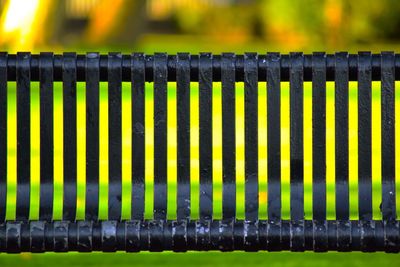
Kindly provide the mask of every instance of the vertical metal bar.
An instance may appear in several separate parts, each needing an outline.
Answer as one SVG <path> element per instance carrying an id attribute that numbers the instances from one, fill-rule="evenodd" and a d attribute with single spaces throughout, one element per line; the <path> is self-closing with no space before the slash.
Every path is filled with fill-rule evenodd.
<path id="1" fill-rule="evenodd" d="M 359 186 L 358 184 L 359 192 L 359 218 L 362 220 L 372 220 L 372 100 L 371 93 L 372 95 L 371 64 L 371 52 L 361 52 L 358 56 L 358 172 Z"/>
<path id="2" fill-rule="evenodd" d="M 199 130 L 200 174 L 200 218 L 204 220 L 212 219 L 213 215 L 213 184 L 212 186 L 213 178 L 212 174 L 213 167 L 212 154 L 213 150 L 212 135 L 212 101 L 213 77 L 212 64 L 213 58 L 211 53 L 201 53 L 199 59 L 199 122 L 200 126 Z"/>
<path id="3" fill-rule="evenodd" d="M 336 190 L 336 220 L 349 220 L 349 150 L 348 152 L 349 144 L 349 98 L 348 94 L 349 84 L 349 73 L 348 54 L 345 52 L 335 53 L 335 170 L 336 178 L 335 176 Z"/>
<path id="4" fill-rule="evenodd" d="M 30 53 L 18 53 L 17 56 L 16 75 L 17 95 L 17 192 L 16 215 L 16 220 L 25 221 L 29 219 L 30 199 L 30 170 L 31 166 L 30 157 L 30 63 L 31 57 Z"/>
<path id="5" fill-rule="evenodd" d="M 177 220 L 190 220 L 190 55 L 186 53 L 178 53 L 176 59 L 176 69 L 177 91 L 177 168 Z"/>
<path id="6" fill-rule="evenodd" d="M 290 203 L 291 217 L 292 220 L 304 220 L 304 190 L 303 186 L 304 182 L 304 160 L 303 137 L 303 57 L 302 53 L 291 53 L 290 57 L 290 134 L 290 181 L 291 185 L 290 189 L 291 199 Z"/>
<path id="7" fill-rule="evenodd" d="M 236 129 L 235 116 L 235 62 L 236 58 L 233 53 L 223 53 L 221 60 L 221 72 L 222 94 L 222 135 L 223 141 L 222 145 L 223 161 L 223 208 L 222 215 L 223 219 L 234 219 L 236 215 L 236 156 L 235 127 Z"/>
<path id="8" fill-rule="evenodd" d="M 156 53 L 153 60 L 154 84 L 154 220 L 166 220 L 167 210 L 167 79 L 168 75 L 167 60 L 167 54 L 163 53 Z"/>
<path id="9" fill-rule="evenodd" d="M 53 195 L 54 181 L 53 177 L 54 173 L 54 145 L 53 122 L 53 53 L 41 53 L 39 61 L 40 89 L 40 200 L 39 219 L 42 220 L 51 221 L 53 212 Z"/>
<path id="10" fill-rule="evenodd" d="M 109 125 L 108 123 L 109 131 L 109 181 L 108 204 L 108 220 L 121 220 L 122 206 L 122 93 L 121 89 L 122 85 L 121 81 L 122 79 L 122 57 L 120 53 L 109 53 L 108 58 L 108 107 Z"/>
<path id="11" fill-rule="evenodd" d="M 64 189 L 63 196 L 64 200 L 63 211 L 63 220 L 75 221 L 76 215 L 77 191 L 77 126 L 76 84 L 77 77 L 76 58 L 76 53 L 64 53 L 63 60 L 63 124 L 63 132 L 64 136 L 63 143 L 63 159 L 64 167 L 63 165 L 64 177 Z"/>
<path id="12" fill-rule="evenodd" d="M 259 197 L 258 178 L 258 55 L 255 53 L 246 53 L 244 56 L 244 78 L 245 100 L 245 214 L 246 220 L 253 221 L 258 220 Z"/>
<path id="13" fill-rule="evenodd" d="M 281 61 L 279 53 L 268 53 L 267 56 L 267 129 L 267 144 L 268 176 L 268 220 L 277 220 L 281 219 L 281 126 L 280 128 L 281 120 L 280 110 L 281 106 L 280 91 L 280 82 L 281 84 L 280 73 Z"/>
<path id="14" fill-rule="evenodd" d="M 99 211 L 99 81 L 100 77 L 99 60 L 99 53 L 87 53 L 86 58 L 86 75 L 85 79 L 86 81 L 86 187 L 85 220 L 97 220 Z"/>
<path id="15" fill-rule="evenodd" d="M 319 221 L 326 220 L 326 58 L 325 53 L 314 53 L 312 57 L 312 106 L 313 144 L 312 146 L 313 164 L 313 219 Z"/>
<path id="16" fill-rule="evenodd" d="M 395 180 L 395 56 L 393 52 L 383 52 L 381 55 L 381 120 L 382 124 L 381 145 L 382 173 L 382 214 L 383 220 L 391 221 L 396 219 L 396 203 Z"/>
<path id="17" fill-rule="evenodd" d="M 4 52 L 0 52 L 0 223 L 5 221 L 6 211 L 7 187 L 7 64 L 8 53 Z"/>
<path id="18" fill-rule="evenodd" d="M 144 218 L 145 198 L 145 120 L 145 57 L 143 53 L 133 53 L 131 60 L 131 75 L 132 83 L 131 81 L 132 91 L 131 99 L 132 105 L 132 181 L 132 207 L 131 214 L 133 220 L 141 220 Z"/>

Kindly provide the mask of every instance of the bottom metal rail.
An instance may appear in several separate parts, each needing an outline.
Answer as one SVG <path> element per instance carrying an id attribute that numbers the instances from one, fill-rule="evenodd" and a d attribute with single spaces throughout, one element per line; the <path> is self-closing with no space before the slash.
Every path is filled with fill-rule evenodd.
<path id="1" fill-rule="evenodd" d="M 26 222 L 10 221 L 0 224 L 0 252 L 16 253 L 23 252 L 42 252 L 51 251 L 58 252 L 77 251 L 81 252 L 100 251 L 108 252 L 121 251 L 133 252 L 144 251 L 160 251 L 169 250 L 180 252 L 191 250 L 196 250 L 200 251 L 209 250 L 232 251 L 236 250 L 255 251 L 263 250 L 272 251 L 309 251 L 323 252 L 332 250 L 339 251 L 362 251 L 366 252 L 381 251 L 398 253 L 400 249 L 400 240 L 399 221 L 334 221 L 314 221 L 310 220 L 292 221 L 285 220 L 279 221 L 266 220 L 252 221 L 235 220 L 175 221 L 146 220 L 142 221 L 135 220 L 127 221 L 78 221 L 74 222 L 62 221 L 34 221 Z"/>

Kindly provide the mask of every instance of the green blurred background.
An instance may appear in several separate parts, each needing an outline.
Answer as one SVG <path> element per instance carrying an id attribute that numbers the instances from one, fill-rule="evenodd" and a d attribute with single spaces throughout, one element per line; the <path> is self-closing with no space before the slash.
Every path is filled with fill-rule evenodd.
<path id="1" fill-rule="evenodd" d="M 138 52 L 192 52 L 257 52 L 278 51 L 284 53 L 291 51 L 323 51 L 332 52 L 345 50 L 351 52 L 366 50 L 377 52 L 385 50 L 397 51 L 400 43 L 400 3 L 396 0 L 296 0 L 197 0 L 0 0 L 0 49 L 8 52 L 29 51 L 79 52 L 96 51 L 102 52 L 117 51 L 125 53 Z M 339 265 L 369 266 L 400 263 L 400 255 L 349 253 L 242 253 L 199 253 L 191 252 L 184 254 L 146 252 L 137 254 L 118 253 L 114 254 L 93 253 L 43 254 L 0 255 L 0 266 L 22 265 L 31 266 L 109 266 L 146 266 L 159 265 L 236 266 L 251 265 L 292 266 L 299 265 L 318 266 Z M 16 165 L 16 105 L 15 82 L 8 82 L 8 146 L 7 219 L 15 219 Z M 37 219 L 39 208 L 40 153 L 39 148 L 39 84 L 34 81 L 31 85 L 31 140 L 32 182 L 30 219 Z M 168 83 L 168 217 L 174 219 L 176 204 L 176 83 Z M 214 195 L 215 217 L 220 218 L 222 209 L 221 196 L 222 167 L 221 106 L 220 83 L 213 83 L 213 125 Z M 381 219 L 380 204 L 381 195 L 380 128 L 380 82 L 373 82 L 372 120 L 373 128 L 373 210 L 375 219 Z M 329 219 L 335 219 L 334 126 L 334 83 L 327 82 L 327 210 Z M 55 83 L 54 91 L 55 109 L 55 156 L 54 219 L 60 219 L 62 214 L 62 172 L 62 83 Z M 130 83 L 123 83 L 123 218 L 130 218 L 130 176 L 131 126 Z M 107 220 L 108 171 L 107 134 L 107 83 L 101 83 L 100 90 L 100 217 Z M 357 82 L 352 82 L 349 89 L 350 103 L 350 193 L 351 219 L 358 219 L 357 146 Z M 77 217 L 83 220 L 85 203 L 85 83 L 78 83 L 77 97 L 78 147 L 78 186 Z M 237 177 L 237 206 L 238 218 L 244 218 L 244 92 L 243 83 L 237 83 L 236 91 Z M 289 160 L 289 83 L 282 83 L 282 206 L 283 217 L 287 219 L 290 211 Z M 266 117 L 266 83 L 259 83 L 259 148 L 260 218 L 267 218 Z M 198 182 L 199 178 L 198 159 L 198 84 L 191 83 L 191 199 L 192 218 L 198 218 Z M 311 83 L 304 83 L 305 217 L 311 219 L 312 213 L 311 92 Z M 152 218 L 153 148 L 153 100 L 152 83 L 146 85 L 146 218 Z M 400 85 L 396 82 L 396 118 L 400 118 Z M 396 177 L 400 176 L 400 148 L 396 148 Z M 396 144 L 400 144 L 400 123 L 396 123 Z M 400 181 L 396 178 L 396 189 L 400 193 Z M 398 192 L 397 199 L 399 213 L 400 200 Z"/>

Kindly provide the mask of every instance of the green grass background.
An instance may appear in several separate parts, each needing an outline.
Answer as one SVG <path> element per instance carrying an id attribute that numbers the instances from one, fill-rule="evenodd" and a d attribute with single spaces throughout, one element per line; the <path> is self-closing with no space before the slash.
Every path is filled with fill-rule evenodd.
<path id="1" fill-rule="evenodd" d="M 145 266 L 162 264 L 167 266 L 179 263 L 205 266 L 218 264 L 222 266 L 250 264 L 293 265 L 301 263 L 323 266 L 331 263 L 372 266 L 373 264 L 400 261 L 399 255 L 353 253 L 349 254 L 330 253 L 326 254 L 258 253 L 190 253 L 185 254 L 162 253 L 118 254 L 81 254 L 77 253 L 61 254 L 48 253 L 43 255 L 22 254 L 10 256 L 0 255 L 0 265 L 7 266 L 11 264 L 33 266 L 57 264 L 61 266 L 67 265 L 102 266 L 114 264 L 119 266 L 132 265 Z M 38 219 L 39 209 L 40 152 L 39 125 L 39 83 L 31 82 L 31 200 L 30 219 Z M 8 146 L 7 219 L 11 220 L 15 218 L 16 189 L 16 85 L 11 81 L 8 85 Z M 62 83 L 57 82 L 54 86 L 54 126 L 55 149 L 54 166 L 54 219 L 61 219 L 62 215 L 63 184 L 62 147 Z M 213 103 L 214 217 L 220 219 L 222 208 L 222 152 L 221 121 L 221 83 L 214 83 L 213 94 Z M 176 204 L 176 83 L 169 83 L 168 90 L 168 218 L 174 219 Z M 130 83 L 123 83 L 123 132 L 123 186 L 122 209 L 123 218 L 128 219 L 130 215 L 131 171 L 131 103 Z M 100 219 L 107 219 L 108 173 L 108 146 L 107 83 L 100 83 Z M 267 219 L 267 158 L 266 83 L 260 82 L 259 87 L 259 183 L 260 208 L 259 215 L 261 219 Z M 284 219 L 288 219 L 290 211 L 289 124 L 289 83 L 284 82 L 281 89 L 282 169 L 282 211 Z M 375 219 L 382 219 L 379 207 L 381 200 L 380 123 L 380 82 L 373 82 L 372 120 L 373 128 L 373 215 Z M 312 219 L 312 163 L 311 144 L 312 118 L 311 83 L 304 83 L 304 164 L 305 218 Z M 85 209 L 85 84 L 80 82 L 77 89 L 78 183 L 77 218 L 83 220 Z M 237 218 L 244 218 L 244 90 L 243 83 L 237 83 L 236 91 L 237 193 Z M 327 82 L 327 210 L 329 219 L 334 219 L 335 215 L 334 130 L 334 82 Z M 349 90 L 350 106 L 349 131 L 350 143 L 350 203 L 352 219 L 358 219 L 357 172 L 357 82 L 351 82 Z M 153 202 L 153 121 L 153 98 L 152 83 L 146 83 L 145 131 L 146 143 L 146 199 L 145 218 L 152 218 Z M 191 209 L 193 218 L 197 218 L 199 197 L 198 192 L 199 170 L 198 153 L 198 84 L 191 83 Z M 396 93 L 396 117 L 400 118 L 400 93 Z M 396 175 L 400 172 L 399 149 L 396 147 Z M 400 130 L 396 122 L 396 144 L 399 144 Z M 397 194 L 398 213 L 400 210 L 400 194 Z M 400 183 L 397 179 L 396 184 L 397 192 L 400 192 Z M 397 83 L 396 92 L 400 88 Z"/>
<path id="2" fill-rule="evenodd" d="M 266 266 L 277 267 L 282 266 L 293 267 L 298 266 L 317 267 L 332 266 L 339 267 L 350 266 L 354 267 L 377 266 L 396 266 L 400 261 L 400 255 L 380 253 L 370 254 L 357 252 L 349 253 L 343 253 L 331 252 L 322 254 L 309 252 L 301 253 L 280 252 L 276 253 L 260 252 L 256 253 L 234 252 L 230 253 L 214 252 L 202 252 L 174 253 L 170 252 L 156 253 L 143 252 L 135 254 L 122 253 L 110 253 L 112 254 L 96 253 L 87 254 L 79 253 L 58 254 L 54 253 L 40 254 L 0 255 L 0 262 L 1 266 L 55 266 L 59 267 L 82 266 L 89 267 L 114 266 L 118 267 L 133 266 L 141 267 L 154 266 L 162 266 L 166 267 L 171 266 L 229 266 L 233 267 L 254 266 Z"/>

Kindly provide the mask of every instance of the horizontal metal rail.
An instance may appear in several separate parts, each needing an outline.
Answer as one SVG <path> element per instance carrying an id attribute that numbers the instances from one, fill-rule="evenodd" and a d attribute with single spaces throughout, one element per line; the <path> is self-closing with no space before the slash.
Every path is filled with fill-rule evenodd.
<path id="1" fill-rule="evenodd" d="M 61 221 L 48 222 L 42 221 L 20 222 L 7 222 L 0 225 L 0 252 L 16 253 L 21 252 L 38 252 L 53 251 L 57 252 L 78 251 L 82 252 L 99 251 L 109 252 L 120 251 L 134 252 L 143 251 L 159 251 L 170 250 L 180 252 L 195 250 L 205 251 L 210 250 L 231 251 L 235 250 L 254 251 L 309 251 L 324 252 L 331 250 L 343 252 L 354 251 L 375 252 L 373 251 L 399 252 L 399 222 L 367 221 L 313 221 L 309 220 L 301 221 L 272 221 L 262 220 L 258 221 L 226 220 L 185 221 L 133 220 L 131 221 L 79 221 L 75 222 Z"/>
<path id="2" fill-rule="evenodd" d="M 76 57 L 77 81 L 85 81 L 86 69 L 86 58 L 95 53 L 90 53 L 87 55 L 78 54 Z M 133 55 L 121 54 L 122 64 L 122 81 L 131 81 L 131 71 Z M 54 81 L 62 81 L 62 72 L 64 55 L 58 54 L 54 54 L 52 57 L 54 77 Z M 280 71 L 281 81 L 289 81 L 290 61 L 290 57 L 287 53 L 280 56 Z M 8 81 L 16 81 L 16 72 L 17 58 L 15 54 L 9 54 L 7 57 L 7 77 Z M 381 78 L 381 54 L 372 54 L 371 62 L 372 72 L 372 80 L 377 81 Z M 36 54 L 32 54 L 30 59 L 31 77 L 31 81 L 39 81 L 40 55 Z M 327 81 L 334 81 L 335 73 L 335 54 L 326 54 L 326 77 Z M 266 81 L 266 77 L 268 62 L 268 56 L 260 54 L 258 57 L 258 81 Z M 358 56 L 355 54 L 348 54 L 349 78 L 350 81 L 357 81 L 357 64 Z M 212 68 L 212 79 L 216 82 L 221 81 L 221 55 L 213 55 Z M 235 60 L 235 71 L 236 81 L 243 81 L 244 77 L 244 55 L 236 55 Z M 304 81 L 312 81 L 312 54 L 306 54 L 302 56 L 304 60 Z M 153 69 L 154 55 L 145 55 L 145 79 L 148 83 L 153 81 Z M 191 55 L 190 60 L 190 67 L 191 71 L 190 78 L 191 81 L 198 81 L 199 69 L 199 55 Z M 176 81 L 176 55 L 168 55 L 167 61 L 168 75 L 168 81 Z M 99 63 L 100 81 L 107 81 L 108 55 L 100 55 Z M 395 58 L 396 80 L 400 80 L 400 54 L 395 54 Z"/>

